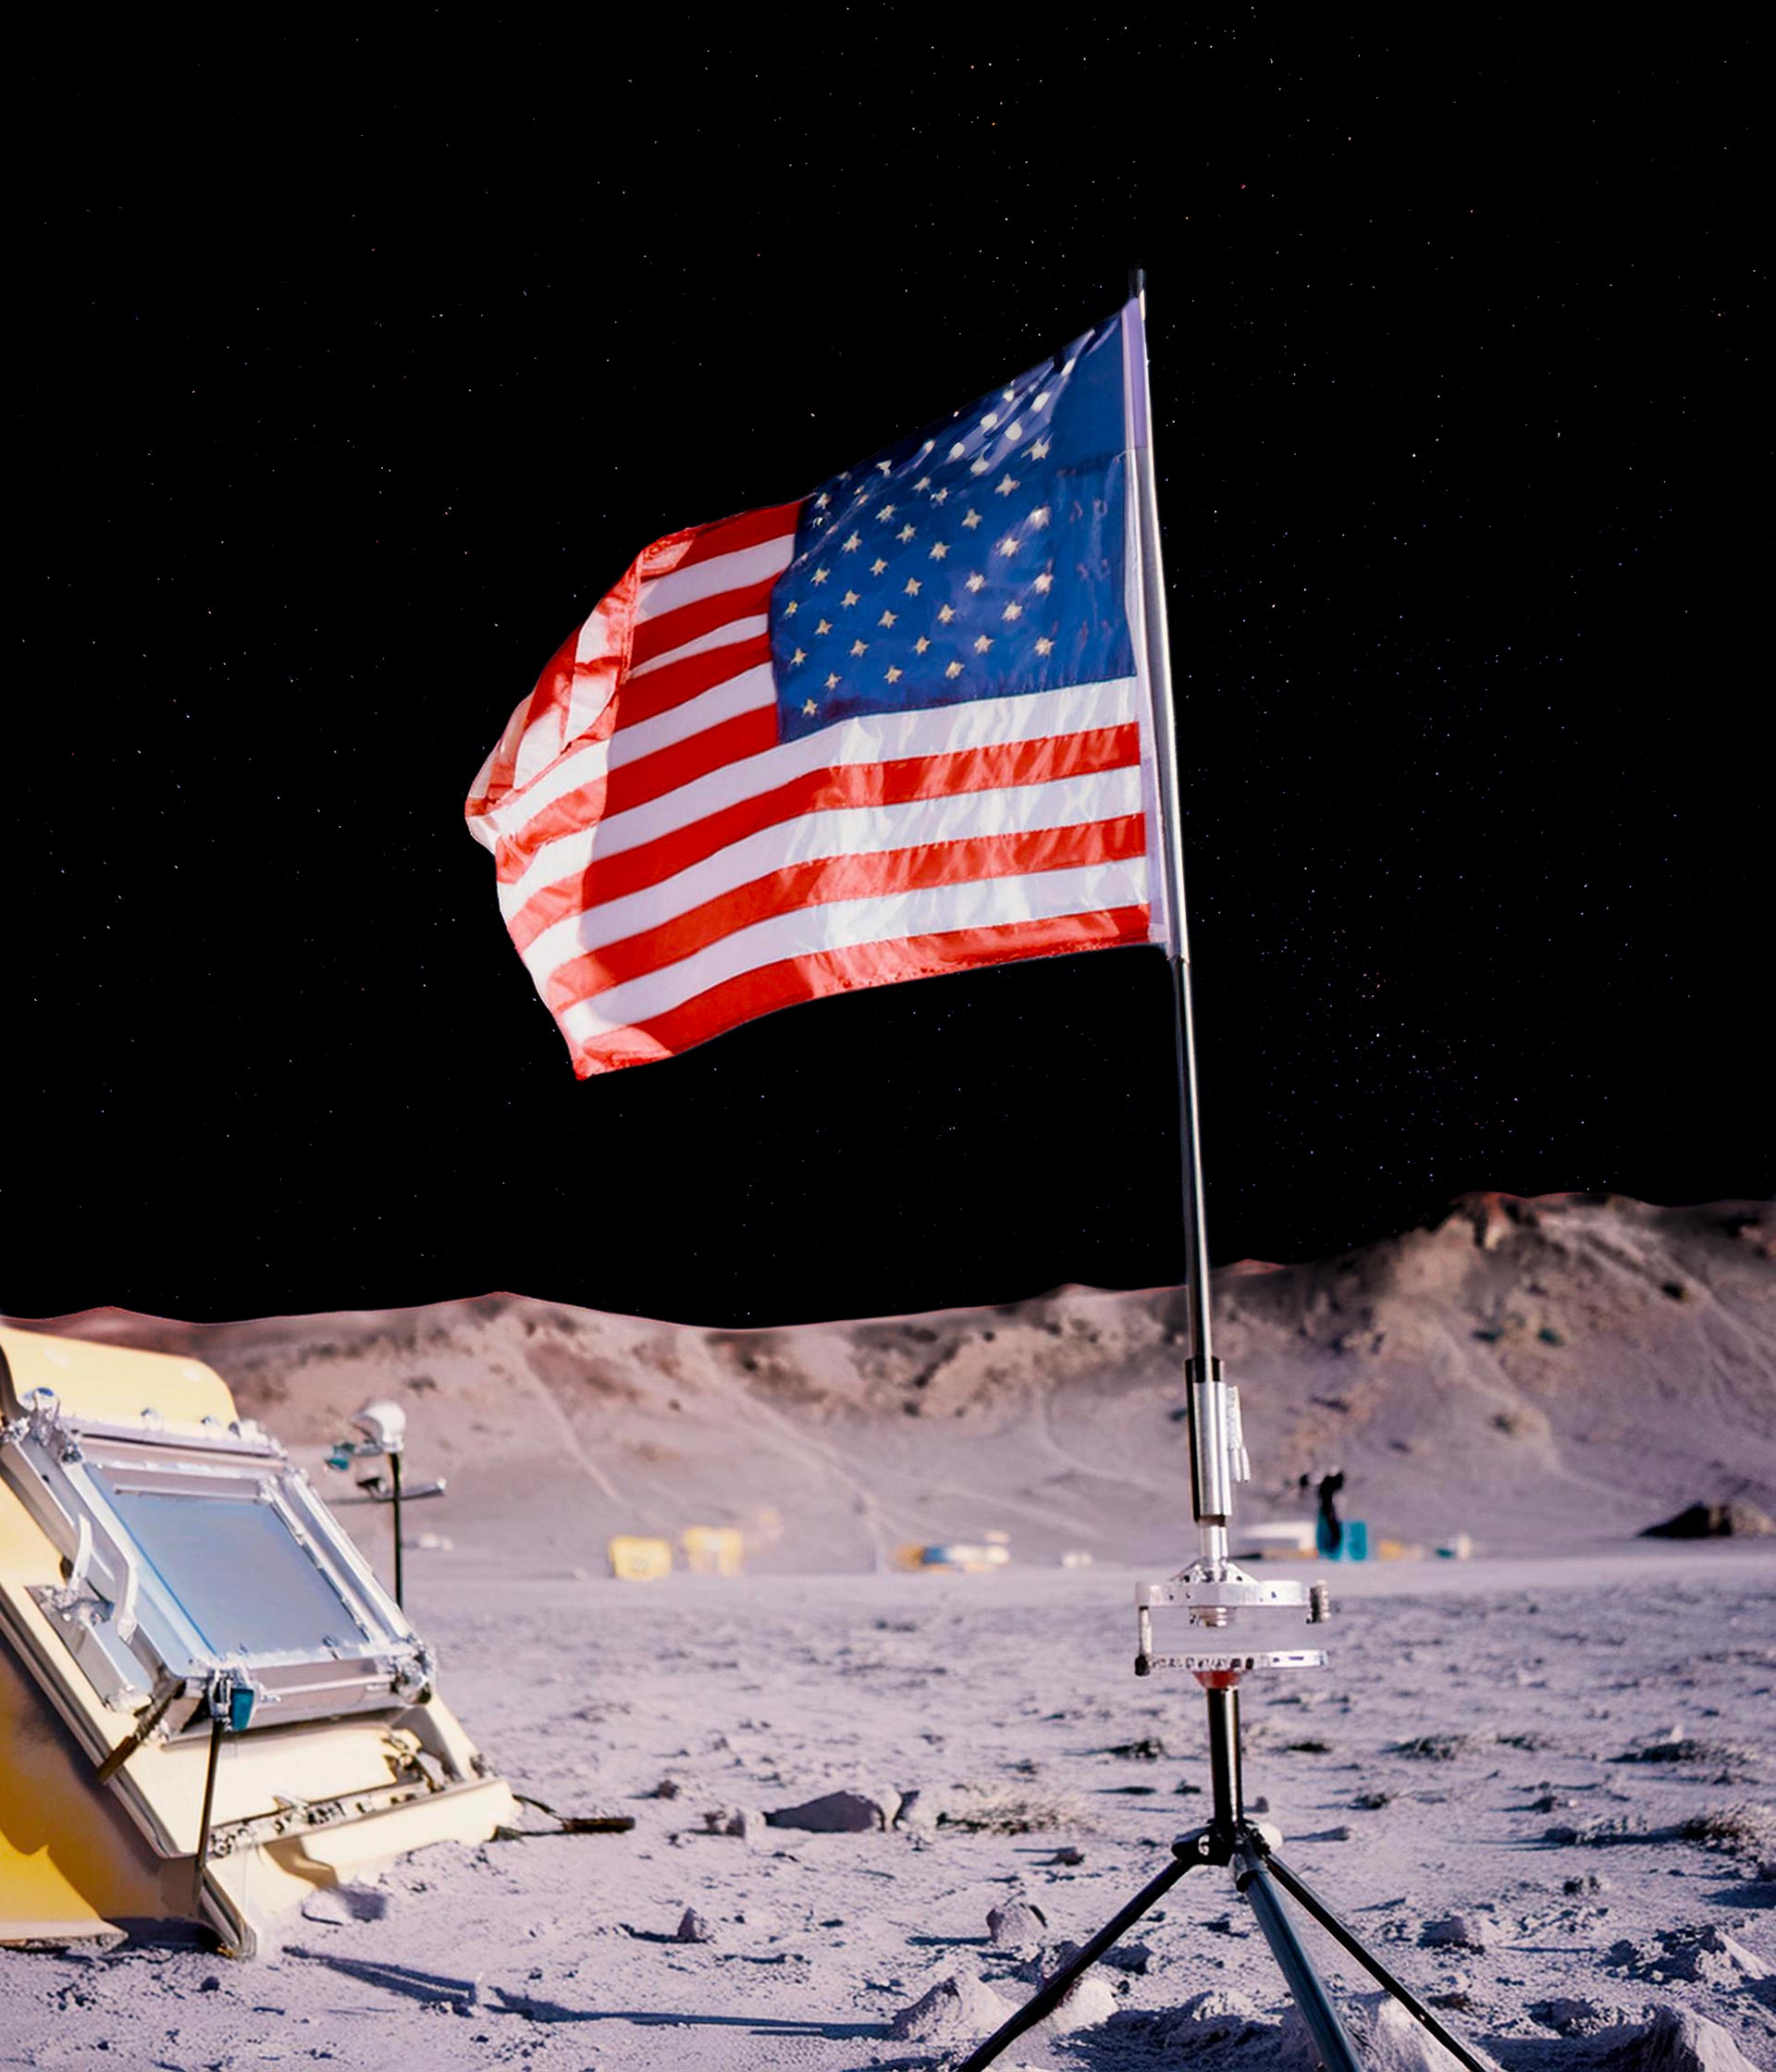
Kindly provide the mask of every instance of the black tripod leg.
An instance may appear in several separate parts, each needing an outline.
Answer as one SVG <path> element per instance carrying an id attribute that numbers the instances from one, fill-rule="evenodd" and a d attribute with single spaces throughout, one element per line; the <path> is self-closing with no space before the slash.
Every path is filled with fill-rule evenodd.
<path id="1" fill-rule="evenodd" d="M 1486 2072 L 1482 2064 L 1410 1990 L 1384 1966 L 1278 1856 L 1267 1854 L 1263 1862 L 1279 1884 L 1468 2072 Z"/>
<path id="2" fill-rule="evenodd" d="M 1159 1900 L 1195 1863 L 1227 1859 L 1211 1857 L 1197 1850 L 1198 1836 L 1175 1844 L 1175 1860 L 1134 1896 L 1062 1969 L 956 2067 L 955 2072 L 982 2072 L 1020 2035 L 1054 2011 L 1079 1977 Z"/>
<path id="3" fill-rule="evenodd" d="M 1362 2063 L 1339 2017 L 1269 1881 L 1264 1859 L 1250 1843 L 1241 1843 L 1236 1853 L 1236 1885 L 1249 1903 L 1324 2063 L 1325 2072 L 1363 2072 Z"/>

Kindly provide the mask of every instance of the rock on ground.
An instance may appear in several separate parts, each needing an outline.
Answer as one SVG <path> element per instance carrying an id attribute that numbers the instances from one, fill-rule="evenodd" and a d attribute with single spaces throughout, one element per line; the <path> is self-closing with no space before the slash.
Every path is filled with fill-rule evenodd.
<path id="1" fill-rule="evenodd" d="M 1099 1961 L 1108 1968 L 1133 1975 L 1146 1975 L 1155 1968 L 1155 1953 L 1151 1945 L 1143 1942 L 1124 1942 L 1112 1945 Z"/>
<path id="2" fill-rule="evenodd" d="M 707 1812 L 703 1815 L 705 1830 L 711 1833 L 751 1841 L 762 1836 L 767 1825 L 767 1816 L 756 1808 L 723 1807 Z"/>
<path id="3" fill-rule="evenodd" d="M 881 1830 L 892 1825 L 900 1805 L 898 1794 L 889 1790 L 879 1794 L 843 1789 L 786 1808 L 767 1811 L 766 1819 L 771 1826 L 818 1832 L 862 1832 Z"/>
<path id="4" fill-rule="evenodd" d="M 390 1912 L 392 1902 L 390 1894 L 369 1884 L 344 1882 L 319 1890 L 304 1900 L 301 1909 L 302 1917 L 309 1921 L 335 1925 L 380 1920 Z"/>
<path id="5" fill-rule="evenodd" d="M 1594 2037 L 1622 2027 L 1627 2018 L 1627 2011 L 1620 2007 L 1607 2007 L 1586 1998 L 1564 1995 L 1532 2004 L 1528 2011 L 1533 2020 L 1566 2038 Z"/>
<path id="6" fill-rule="evenodd" d="M 1047 1939 L 1047 1919 L 1041 1908 L 1021 1900 L 1013 1900 L 989 1910 L 987 1920 L 989 1941 L 995 1949 L 1026 1955 L 1041 1947 Z"/>
<path id="7" fill-rule="evenodd" d="M 1479 1951 L 1488 1947 L 1495 1937 L 1495 1927 L 1486 1917 L 1475 1914 L 1456 1914 L 1425 1922 L 1418 1938 L 1422 1945 L 1427 1947 L 1446 1947 Z"/>

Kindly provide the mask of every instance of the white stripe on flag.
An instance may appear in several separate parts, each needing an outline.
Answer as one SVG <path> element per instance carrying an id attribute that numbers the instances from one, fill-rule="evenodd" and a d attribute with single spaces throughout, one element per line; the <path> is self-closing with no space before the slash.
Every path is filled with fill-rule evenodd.
<path id="1" fill-rule="evenodd" d="M 615 1030 L 648 1021 L 743 973 L 795 957 L 927 934 L 986 928 L 1144 905 L 1148 898 L 1146 859 L 1136 859 L 901 893 L 878 898 L 827 904 L 780 915 L 744 929 L 680 961 L 569 1006 L 558 1018 L 570 1042 L 587 1044 Z"/>
<path id="2" fill-rule="evenodd" d="M 776 697 L 771 665 L 761 663 L 677 706 L 623 728 L 621 724 L 610 742 L 609 768 L 614 770 L 677 742 L 687 739 L 742 712 L 772 706 Z"/>
<path id="3" fill-rule="evenodd" d="M 638 623 L 652 621 L 684 605 L 711 598 L 726 590 L 746 588 L 781 574 L 793 557 L 794 526 L 781 537 L 712 558 L 643 582 L 635 617 Z"/>

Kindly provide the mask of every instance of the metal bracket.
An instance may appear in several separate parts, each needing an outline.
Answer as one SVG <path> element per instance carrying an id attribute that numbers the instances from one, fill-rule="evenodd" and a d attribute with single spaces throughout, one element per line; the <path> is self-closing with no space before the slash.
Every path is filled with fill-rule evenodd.
<path id="1" fill-rule="evenodd" d="M 1137 1585 L 1136 1606 L 1151 1608 L 1171 1605 L 1187 1607 L 1193 1612 L 1215 1609 L 1234 1610 L 1309 1606 L 1310 1585 L 1294 1578 L 1259 1580 L 1230 1561 L 1219 1565 L 1218 1575 L 1199 1564 L 1165 1582 Z"/>
<path id="2" fill-rule="evenodd" d="M 1326 1651 L 1317 1649 L 1299 1649 L 1170 1655 L 1137 1655 L 1135 1674 L 1144 1676 L 1156 1669 L 1187 1671 L 1192 1673 L 1252 1671 L 1259 1669 L 1300 1669 L 1326 1667 L 1328 1659 Z"/>
<path id="3" fill-rule="evenodd" d="M 1328 1658 L 1322 1649 L 1256 1649 L 1161 1655 L 1154 1652 L 1153 1617 L 1155 1608 L 1184 1608 L 1194 1625 L 1214 1631 L 1225 1630 L 1239 1612 L 1297 1608 L 1304 1612 L 1308 1623 L 1319 1623 L 1330 1610 L 1326 1585 L 1290 1578 L 1259 1579 L 1228 1559 L 1213 1562 L 1200 1561 L 1165 1582 L 1140 1584 L 1136 1589 L 1138 1636 L 1135 1672 L 1144 1677 L 1157 1668 L 1184 1670 L 1195 1673 L 1324 1667 Z"/>
<path id="4" fill-rule="evenodd" d="M 135 1729 L 115 1746 L 100 1765 L 96 1774 L 99 1783 L 107 1783 L 120 1771 L 135 1753 L 151 1738 L 175 1700 L 191 1694 L 191 1686 L 186 1679 L 166 1679 L 151 1702 L 141 1709 Z"/>

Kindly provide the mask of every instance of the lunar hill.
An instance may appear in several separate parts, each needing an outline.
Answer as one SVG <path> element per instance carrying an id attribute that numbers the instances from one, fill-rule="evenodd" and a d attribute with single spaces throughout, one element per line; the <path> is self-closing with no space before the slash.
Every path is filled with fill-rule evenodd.
<path id="1" fill-rule="evenodd" d="M 324 1494 L 350 1493 L 317 1460 L 366 1397 L 392 1395 L 410 1411 L 410 1474 L 450 1477 L 450 1497 L 413 1517 L 451 1538 L 462 1570 L 476 1567 L 477 1524 L 524 1509 L 535 1557 L 565 1572 L 598 1563 L 607 1535 L 729 1523 L 744 1527 L 755 1569 L 868 1569 L 903 1545 L 1007 1534 L 1015 1560 L 1050 1563 L 1068 1549 L 1137 1564 L 1188 1553 L 1188 1451 L 1180 1386 L 1187 1315 L 1179 1290 L 1110 1292 L 1067 1288 L 1015 1303 L 903 1317 L 749 1330 L 700 1328 L 499 1293 L 418 1308 L 193 1325 L 106 1309 L 20 1323 L 83 1337 L 196 1353 L 222 1372 L 240 1401 L 314 1466 Z M 1748 1202 L 1663 1209 L 1617 1196 L 1465 1196 L 1423 1226 L 1338 1257 L 1298 1265 L 1241 1263 L 1215 1275 L 1216 1346 L 1241 1391 L 1255 1479 L 1242 1495 L 1242 1523 L 1303 1512 L 1298 1477 L 1341 1466 L 1348 1511 L 1378 1536 L 1432 1544 L 1465 1530 L 1482 1549 L 1579 1548 L 1632 1535 L 1696 1501 L 1776 1507 L 1776 1207 Z"/>

